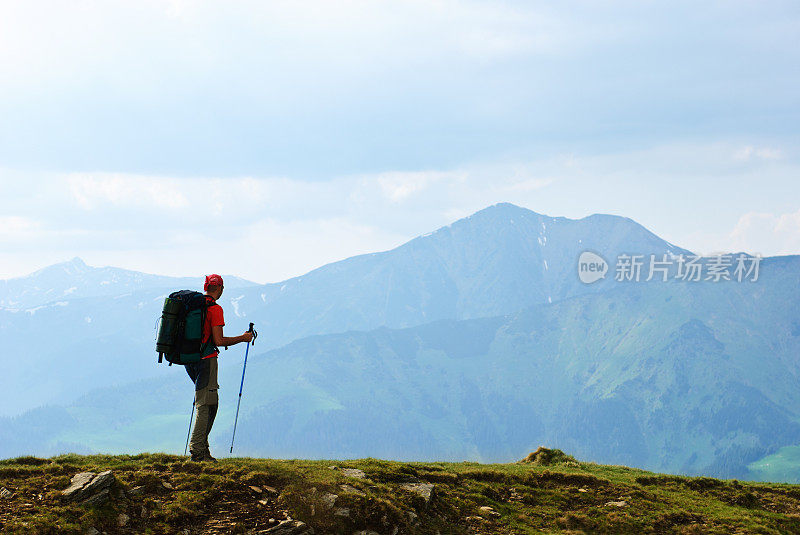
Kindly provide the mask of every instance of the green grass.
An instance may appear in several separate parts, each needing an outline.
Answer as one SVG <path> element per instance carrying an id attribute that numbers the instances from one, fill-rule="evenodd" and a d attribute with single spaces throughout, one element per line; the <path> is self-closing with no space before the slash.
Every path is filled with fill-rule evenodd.
<path id="1" fill-rule="evenodd" d="M 796 483 L 800 483 L 800 446 L 787 446 L 781 448 L 775 453 L 758 460 L 748 465 L 748 468 L 754 476 L 756 478 L 762 481 L 783 481 Z"/>
<path id="2" fill-rule="evenodd" d="M 0 499 L 0 530 L 5 533 L 81 533 L 92 527 L 108 533 L 175 533 L 187 528 L 191 533 L 220 532 L 243 533 L 269 528 L 271 519 L 293 518 L 308 523 L 318 533 L 352 533 L 365 528 L 384 533 L 437 533 L 531 534 L 536 533 L 761 533 L 765 534 L 800 533 L 800 485 L 752 483 L 661 475 L 630 468 L 583 463 L 558 454 L 549 456 L 552 464 L 496 464 L 428 462 L 397 462 L 370 458 L 344 461 L 326 460 L 223 459 L 217 464 L 196 464 L 178 456 L 162 454 L 61 456 L 46 460 L 29 457 L 0 461 L 0 485 L 15 493 L 10 499 Z M 137 493 L 96 508 L 60 503 L 59 496 L 75 472 L 113 470 L 119 481 Z M 411 481 L 433 483 L 434 493 L 430 503 L 400 486 Z M 350 478 L 330 466 L 360 468 L 367 474 L 365 479 Z M 338 495 L 333 509 L 326 507 L 325 492 Z M 490 505 L 500 516 L 489 516 L 479 508 Z M 125 527 L 118 527 L 119 514 L 130 517 Z M 348 508 L 349 516 L 335 515 L 336 508 Z M 624 501 L 622 508 L 606 503 Z M 342 490 L 344 483 L 356 490 Z"/>

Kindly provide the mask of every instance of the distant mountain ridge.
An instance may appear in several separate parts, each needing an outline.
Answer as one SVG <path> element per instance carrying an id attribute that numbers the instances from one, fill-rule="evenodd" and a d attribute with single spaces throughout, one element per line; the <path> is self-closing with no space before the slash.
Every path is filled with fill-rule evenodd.
<path id="1" fill-rule="evenodd" d="M 407 327 L 441 319 L 464 319 L 505 314 L 536 303 L 554 302 L 572 296 L 604 291 L 618 284 L 612 276 L 592 285 L 581 284 L 576 274 L 578 257 L 583 250 L 601 251 L 609 262 L 622 253 L 693 254 L 658 237 L 631 219 L 617 216 L 595 214 L 578 220 L 547 216 L 507 203 L 498 203 L 388 251 L 360 255 L 326 265 L 300 276 L 277 283 L 237 291 L 236 309 L 244 316 L 258 321 L 273 348 L 308 335 L 376 328 L 380 326 Z"/>
<path id="2" fill-rule="evenodd" d="M 144 273 L 113 267 L 90 267 L 78 256 L 71 260 L 46 267 L 26 276 L 0 280 L 0 307 L 14 309 L 30 309 L 60 300 L 67 300 L 91 297 L 116 296 L 133 292 L 156 288 L 196 288 L 203 280 L 199 277 L 169 277 Z M 238 288 L 258 284 L 233 276 L 225 276 L 226 286 L 230 288 Z"/>
<path id="3" fill-rule="evenodd" d="M 596 214 L 579 220 L 547 216 L 507 203 L 498 203 L 391 250 L 352 257 L 278 283 L 258 285 L 226 275 L 226 289 L 221 301 L 226 313 L 227 332 L 243 331 L 251 320 L 257 324 L 263 346 L 272 349 L 306 336 L 381 327 L 407 327 L 442 319 L 463 319 L 506 314 L 536 303 L 554 302 L 571 296 L 600 292 L 617 285 L 612 276 L 589 286 L 580 282 L 576 274 L 577 257 L 585 249 L 602 252 L 610 262 L 614 255 L 633 252 L 668 254 L 689 253 L 659 238 L 629 218 Z M 201 279 L 161 277 L 115 268 L 95 268 L 75 259 L 40 270 L 30 276 L 0 281 L 0 331 L 10 353 L 26 364 L 12 362 L 7 368 L 11 387 L 0 395 L 0 415 L 11 415 L 38 405 L 76 397 L 95 384 L 95 373 L 114 383 L 160 374 L 148 357 L 153 350 L 154 330 L 165 294 L 175 289 L 200 287 Z M 70 365 L 78 357 L 82 367 Z M 107 372 L 112 361 L 114 373 Z"/>

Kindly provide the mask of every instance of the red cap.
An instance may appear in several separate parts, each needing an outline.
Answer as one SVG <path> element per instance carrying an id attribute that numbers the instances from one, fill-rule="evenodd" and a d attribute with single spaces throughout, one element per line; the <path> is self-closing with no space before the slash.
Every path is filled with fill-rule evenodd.
<path id="1" fill-rule="evenodd" d="M 205 277 L 204 291 L 208 291 L 209 286 L 223 286 L 223 280 L 221 276 L 216 274 L 212 274 Z"/>

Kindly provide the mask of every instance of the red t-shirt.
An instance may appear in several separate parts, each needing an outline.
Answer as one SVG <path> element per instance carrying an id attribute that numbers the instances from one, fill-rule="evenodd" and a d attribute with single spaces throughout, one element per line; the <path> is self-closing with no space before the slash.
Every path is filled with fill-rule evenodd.
<path id="1" fill-rule="evenodd" d="M 223 308 L 212 299 L 214 298 L 207 297 L 209 304 L 206 315 L 206 319 L 203 326 L 202 343 L 205 344 L 211 336 L 212 326 L 225 326 Z M 219 352 L 217 349 L 216 353 L 203 358 L 214 358 L 218 356 Z"/>

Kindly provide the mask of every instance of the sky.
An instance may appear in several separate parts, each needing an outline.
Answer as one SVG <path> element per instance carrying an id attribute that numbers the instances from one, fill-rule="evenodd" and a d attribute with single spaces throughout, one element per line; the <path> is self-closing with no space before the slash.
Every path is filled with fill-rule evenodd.
<path id="1" fill-rule="evenodd" d="M 668 241 L 702 254 L 740 250 L 767 255 L 800 253 L 800 3 L 779 1 L 669 2 L 635 1 L 491 2 L 453 1 L 87 1 L 59 2 L 7 0 L 0 9 L 0 278 L 16 277 L 78 255 L 91 265 L 109 265 L 167 275 L 231 273 L 259 282 L 278 281 L 352 255 L 389 249 L 497 202 L 510 202 L 547 215 L 580 218 L 599 212 L 630 217 Z"/>

